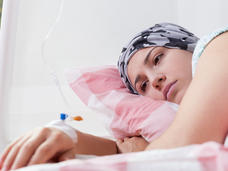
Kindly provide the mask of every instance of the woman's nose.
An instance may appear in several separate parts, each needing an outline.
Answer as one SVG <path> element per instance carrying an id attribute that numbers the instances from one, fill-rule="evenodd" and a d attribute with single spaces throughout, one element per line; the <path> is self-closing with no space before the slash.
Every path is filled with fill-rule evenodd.
<path id="1" fill-rule="evenodd" d="M 165 79 L 166 81 L 166 76 L 163 74 L 158 74 L 154 79 L 152 83 L 152 85 L 155 89 L 160 90 L 162 90 L 162 86 L 163 86 Z"/>

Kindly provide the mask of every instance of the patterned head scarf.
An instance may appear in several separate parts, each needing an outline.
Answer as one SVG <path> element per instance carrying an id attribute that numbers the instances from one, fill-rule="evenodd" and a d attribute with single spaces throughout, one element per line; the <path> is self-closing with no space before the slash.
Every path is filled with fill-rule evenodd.
<path id="1" fill-rule="evenodd" d="M 174 24 L 168 23 L 159 23 L 161 24 L 156 24 L 152 27 L 139 33 L 131 40 L 127 46 L 123 48 L 118 62 L 118 68 L 122 79 L 126 86 L 132 93 L 137 94 L 139 93 L 136 91 L 131 83 L 127 73 L 127 66 L 130 60 L 134 53 L 143 48 L 155 46 L 160 46 L 170 48 L 175 48 L 185 50 L 192 52 L 193 52 L 197 42 L 199 39 L 193 34 L 182 27 Z"/>

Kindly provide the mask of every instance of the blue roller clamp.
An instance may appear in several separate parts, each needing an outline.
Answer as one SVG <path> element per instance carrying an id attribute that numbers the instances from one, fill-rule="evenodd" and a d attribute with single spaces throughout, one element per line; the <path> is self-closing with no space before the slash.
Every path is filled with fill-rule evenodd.
<path id="1" fill-rule="evenodd" d="M 60 113 L 60 119 L 64 121 L 65 120 L 67 120 L 65 119 L 69 116 L 68 115 L 64 113 Z"/>

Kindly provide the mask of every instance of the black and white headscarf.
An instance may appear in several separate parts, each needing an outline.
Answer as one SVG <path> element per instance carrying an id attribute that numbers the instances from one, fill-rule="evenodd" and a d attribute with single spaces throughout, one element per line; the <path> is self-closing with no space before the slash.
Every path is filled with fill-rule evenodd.
<path id="1" fill-rule="evenodd" d="M 134 89 L 128 77 L 127 70 L 127 66 L 131 57 L 132 57 L 134 53 L 140 49 L 148 47 L 156 46 L 160 46 L 170 48 L 175 48 L 185 50 L 189 50 L 187 51 L 193 52 L 197 42 L 199 39 L 192 33 L 188 31 L 184 28 L 180 26 L 174 24 L 168 23 L 158 23 L 160 24 L 156 24 L 152 27 L 139 33 L 131 40 L 127 46 L 123 48 L 120 56 L 118 62 L 118 68 L 122 79 L 126 86 L 132 93 L 137 94 L 139 93 Z"/>

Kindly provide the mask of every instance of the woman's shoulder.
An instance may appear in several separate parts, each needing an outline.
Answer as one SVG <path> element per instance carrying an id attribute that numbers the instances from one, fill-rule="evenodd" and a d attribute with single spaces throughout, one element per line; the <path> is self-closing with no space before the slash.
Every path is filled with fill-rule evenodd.
<path id="1" fill-rule="evenodd" d="M 228 31 L 228 25 L 223 27 L 222 27 L 215 30 L 216 31 L 211 32 L 208 34 L 207 34 L 201 38 L 200 39 L 197 43 L 197 44 L 193 53 L 192 62 L 192 75 L 194 76 L 196 68 L 198 61 L 199 58 L 206 47 L 214 38 L 223 33 L 227 31 Z"/>

